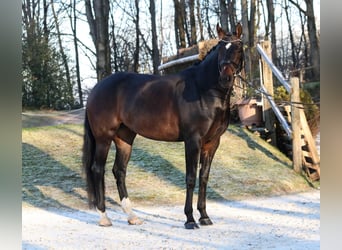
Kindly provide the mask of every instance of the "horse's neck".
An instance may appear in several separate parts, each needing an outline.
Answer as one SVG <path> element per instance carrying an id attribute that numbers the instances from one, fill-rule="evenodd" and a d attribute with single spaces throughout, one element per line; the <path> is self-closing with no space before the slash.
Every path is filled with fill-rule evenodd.
<path id="1" fill-rule="evenodd" d="M 216 86 L 218 83 L 219 74 L 218 61 L 218 51 L 214 51 L 209 55 L 198 65 L 197 82 L 199 82 L 202 86 L 202 87 L 206 86 L 207 88 L 211 88 Z"/>
<path id="2" fill-rule="evenodd" d="M 200 64 L 198 66 L 196 78 L 196 82 L 205 99 L 207 95 L 210 100 L 213 96 L 221 102 L 223 106 L 229 105 L 229 102 L 231 90 L 223 88 L 219 85 L 219 77 L 218 58 L 217 51 L 213 51 L 211 55 L 207 58 Z"/>

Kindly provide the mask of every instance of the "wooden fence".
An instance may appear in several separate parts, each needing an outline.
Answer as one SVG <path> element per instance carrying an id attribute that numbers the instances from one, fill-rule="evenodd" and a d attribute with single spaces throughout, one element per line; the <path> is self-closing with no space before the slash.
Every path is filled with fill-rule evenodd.
<path id="1" fill-rule="evenodd" d="M 289 137 L 292 139 L 292 151 L 293 167 L 296 172 L 300 172 L 304 170 L 310 179 L 314 181 L 320 179 L 320 161 L 315 142 L 308 125 L 304 110 L 303 104 L 301 104 L 300 95 L 299 78 L 295 77 L 290 78 L 290 85 L 286 80 L 282 74 L 274 64 L 270 58 L 271 52 L 271 46 L 269 41 L 264 41 L 257 45 L 257 50 L 261 56 L 260 60 L 261 76 L 262 74 L 261 89 L 265 94 L 266 99 L 272 108 L 279 121 Z M 291 97 L 291 108 L 290 115 L 287 119 L 284 117 L 272 98 L 273 94 L 273 74 L 285 88 Z M 265 125 L 267 129 L 274 131 L 273 122 L 267 122 L 265 119 Z M 268 121 L 272 118 L 265 117 Z M 264 104 L 264 108 L 268 105 Z"/>

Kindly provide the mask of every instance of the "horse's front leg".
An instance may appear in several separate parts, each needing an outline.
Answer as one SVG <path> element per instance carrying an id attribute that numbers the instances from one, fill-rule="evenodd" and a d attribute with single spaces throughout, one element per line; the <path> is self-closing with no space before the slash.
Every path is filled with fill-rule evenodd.
<path id="1" fill-rule="evenodd" d="M 194 229 L 199 228 L 199 227 L 195 221 L 193 215 L 193 209 L 192 205 L 193 197 L 193 192 L 195 187 L 196 181 L 196 174 L 199 158 L 200 149 L 200 145 L 199 140 L 188 140 L 190 141 L 185 141 L 185 146 L 186 168 L 186 199 L 184 211 L 187 218 L 187 220 L 185 224 L 185 228 L 188 229 Z"/>
<path id="2" fill-rule="evenodd" d="M 211 225 L 213 224 L 206 211 L 206 195 L 207 185 L 209 177 L 210 169 L 212 161 L 219 144 L 219 140 L 214 140 L 216 141 L 211 141 L 210 143 L 206 144 L 202 147 L 200 160 L 201 166 L 199 180 L 199 194 L 197 208 L 199 211 L 201 215 L 199 221 L 201 225 Z"/>

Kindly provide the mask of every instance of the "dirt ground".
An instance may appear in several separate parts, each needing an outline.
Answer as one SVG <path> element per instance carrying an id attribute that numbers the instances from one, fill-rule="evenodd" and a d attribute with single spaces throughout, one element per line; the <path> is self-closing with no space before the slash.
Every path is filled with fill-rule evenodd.
<path id="1" fill-rule="evenodd" d="M 208 202 L 207 210 L 215 225 L 205 227 L 195 230 L 186 230 L 183 225 L 185 218 L 183 211 L 183 206 L 152 206 L 146 207 L 136 206 L 134 210 L 139 217 L 145 222 L 141 225 L 137 226 L 128 225 L 126 218 L 120 207 L 108 210 L 108 215 L 114 224 L 110 227 L 101 227 L 97 225 L 99 218 L 97 212 L 88 210 L 79 211 L 75 210 L 46 210 L 34 207 L 24 206 L 22 212 L 22 249 L 299 249 L 320 249 L 320 190 L 278 197 L 262 198 L 241 201 L 227 202 Z M 198 214 L 196 210 L 195 214 L 198 219 Z"/>
<path id="2" fill-rule="evenodd" d="M 68 111 L 48 111 L 44 110 L 39 112 L 36 111 L 32 112 L 28 111 L 22 112 L 22 127 L 24 128 L 29 127 L 33 127 L 50 126 L 64 124 L 82 124 L 84 121 L 85 108 L 80 109 Z"/>

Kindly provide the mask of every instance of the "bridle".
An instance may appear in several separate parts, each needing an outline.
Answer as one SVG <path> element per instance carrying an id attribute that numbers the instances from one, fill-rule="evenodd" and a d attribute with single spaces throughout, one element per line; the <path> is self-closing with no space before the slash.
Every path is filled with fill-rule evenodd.
<path id="1" fill-rule="evenodd" d="M 243 50 L 242 49 L 242 53 L 241 57 L 242 57 L 239 64 L 229 59 L 230 60 L 226 60 L 223 57 L 223 61 L 218 61 L 219 79 L 220 86 L 226 89 L 227 88 L 229 88 L 233 85 L 229 84 L 227 86 L 227 83 L 234 82 L 235 77 L 241 72 L 243 65 L 243 58 L 244 58 L 243 54 Z M 233 43 L 237 42 L 241 43 L 241 47 L 242 45 L 242 41 L 241 39 L 237 39 L 231 40 L 220 39 L 219 43 L 220 42 L 226 43 L 225 48 L 225 54 L 229 50 Z M 233 74 L 232 76 L 228 75 L 224 75 L 222 71 L 228 65 L 232 65 L 234 70 Z M 217 59 L 220 60 L 222 59 Z"/>
<path id="2" fill-rule="evenodd" d="M 222 62 L 218 62 L 219 65 L 218 65 L 220 76 L 221 76 L 223 66 L 231 64 L 231 66 L 232 64 L 235 71 L 234 73 L 234 77 L 241 72 L 243 65 L 243 55 L 242 57 L 242 61 L 241 59 L 240 64 L 238 64 L 230 60 L 225 61 L 221 63 Z M 232 44 L 233 43 L 237 42 L 242 43 L 242 41 L 241 39 L 237 39 L 231 40 L 220 39 L 219 42 L 223 42 L 226 43 L 225 47 L 228 51 Z M 223 80 L 225 79 L 220 79 Z"/>

